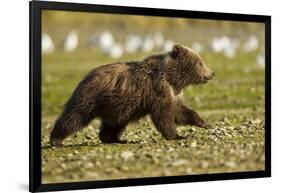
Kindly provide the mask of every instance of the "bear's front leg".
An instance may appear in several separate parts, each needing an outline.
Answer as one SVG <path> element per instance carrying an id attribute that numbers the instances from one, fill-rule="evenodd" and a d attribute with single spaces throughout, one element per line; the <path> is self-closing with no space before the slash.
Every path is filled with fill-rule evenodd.
<path id="1" fill-rule="evenodd" d="M 154 104 L 153 109 L 151 113 L 151 117 L 154 124 L 156 128 L 162 135 L 165 139 L 170 140 L 182 139 L 186 138 L 179 135 L 178 134 L 176 128 L 175 120 L 174 107 L 171 105 L 167 104 L 163 104 L 159 103 L 161 104 Z"/>
<path id="2" fill-rule="evenodd" d="M 175 120 L 176 124 L 183 125 L 192 125 L 208 129 L 209 128 L 211 128 L 211 125 L 210 125 L 203 120 L 199 115 L 198 113 L 187 107 L 183 104 L 179 102 L 177 105 L 175 116 Z"/>

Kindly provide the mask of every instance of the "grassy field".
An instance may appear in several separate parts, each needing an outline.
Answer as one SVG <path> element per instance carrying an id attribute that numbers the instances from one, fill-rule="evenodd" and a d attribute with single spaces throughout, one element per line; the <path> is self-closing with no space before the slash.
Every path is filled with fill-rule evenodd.
<path id="1" fill-rule="evenodd" d="M 199 86 L 191 86 L 185 89 L 184 95 L 186 104 L 194 109 L 213 125 L 212 129 L 207 130 L 200 128 L 188 126 L 178 126 L 178 132 L 182 135 L 189 135 L 189 139 L 176 141 L 167 141 L 161 137 L 147 117 L 129 126 L 124 135 L 129 142 L 128 144 L 102 144 L 98 138 L 98 130 L 99 120 L 95 120 L 81 132 L 67 139 L 63 148 L 51 148 L 48 142 L 49 134 L 56 118 L 62 110 L 64 104 L 77 84 L 89 70 L 99 65 L 114 62 L 97 50 L 79 50 L 70 54 L 58 51 L 50 55 L 43 56 L 42 61 L 42 157 L 42 183 L 49 183 L 97 180 L 162 176 L 230 172 L 264 170 L 264 69 L 257 67 L 255 58 L 257 53 L 245 54 L 240 53 L 233 59 L 227 59 L 223 55 L 206 53 L 202 55 L 209 65 L 217 74 L 216 78 L 205 85 Z M 121 60 L 123 61 L 141 59 L 145 56 L 140 54 L 137 55 L 125 55 Z"/>

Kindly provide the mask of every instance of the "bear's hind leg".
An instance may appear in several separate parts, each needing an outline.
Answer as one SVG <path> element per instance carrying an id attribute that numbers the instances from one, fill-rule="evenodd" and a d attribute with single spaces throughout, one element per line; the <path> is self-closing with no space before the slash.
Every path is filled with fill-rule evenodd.
<path id="1" fill-rule="evenodd" d="M 115 124 L 111 124 L 103 120 L 100 126 L 100 131 L 99 136 L 100 140 L 104 143 L 123 143 L 126 141 L 123 141 L 120 139 L 123 133 L 126 128 L 127 124 L 125 123 Z"/>
<path id="2" fill-rule="evenodd" d="M 50 142 L 52 146 L 61 146 L 63 142 L 64 139 L 69 136 L 82 129 L 88 125 L 92 119 L 89 118 L 85 116 L 83 116 L 77 113 L 73 113 L 67 112 L 69 113 L 64 112 L 57 120 L 53 129 L 51 132 L 50 138 Z"/>

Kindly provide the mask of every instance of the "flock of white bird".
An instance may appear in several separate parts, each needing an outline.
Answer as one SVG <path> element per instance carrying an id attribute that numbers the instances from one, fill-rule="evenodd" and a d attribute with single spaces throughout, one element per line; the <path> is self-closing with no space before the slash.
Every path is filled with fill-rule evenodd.
<path id="1" fill-rule="evenodd" d="M 156 49 L 166 52 L 171 50 L 173 45 L 174 45 L 174 41 L 170 39 L 166 39 L 162 33 L 158 32 L 151 34 L 146 35 L 142 37 L 138 35 L 132 34 L 128 35 L 123 43 L 116 41 L 113 35 L 110 31 L 105 31 L 97 35 L 91 37 L 88 42 L 90 48 L 98 48 L 104 53 L 115 59 L 122 57 L 124 53 L 134 53 L 141 52 L 148 53 Z M 239 50 L 245 53 L 249 53 L 258 50 L 260 44 L 258 39 L 255 35 L 251 35 L 246 41 L 242 42 L 236 38 L 232 38 L 225 36 L 217 37 L 213 38 L 209 45 L 206 46 L 198 42 L 191 43 L 191 48 L 195 50 L 196 52 L 201 53 L 206 50 L 210 51 L 214 53 L 219 53 L 223 54 L 226 58 L 234 58 Z M 74 31 L 70 31 L 67 35 L 63 42 L 63 50 L 66 52 L 72 52 L 76 50 L 79 44 L 79 37 L 78 33 Z M 55 50 L 55 45 L 53 40 L 49 34 L 43 32 L 42 37 L 42 54 L 52 54 Z M 260 67 L 264 67 L 265 61 L 264 54 L 262 53 L 257 55 L 256 60 L 256 64 Z"/>

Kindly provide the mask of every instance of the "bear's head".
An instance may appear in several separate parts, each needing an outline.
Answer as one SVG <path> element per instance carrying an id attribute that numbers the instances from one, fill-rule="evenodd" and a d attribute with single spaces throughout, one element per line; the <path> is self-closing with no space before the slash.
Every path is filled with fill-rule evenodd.
<path id="1" fill-rule="evenodd" d="M 173 47 L 172 51 L 170 53 L 173 64 L 177 69 L 178 76 L 180 76 L 180 79 L 186 81 L 186 84 L 201 84 L 206 83 L 210 80 L 215 76 L 215 74 L 206 64 L 200 55 L 198 54 L 190 48 L 183 46 L 179 44 L 175 44 Z"/>

